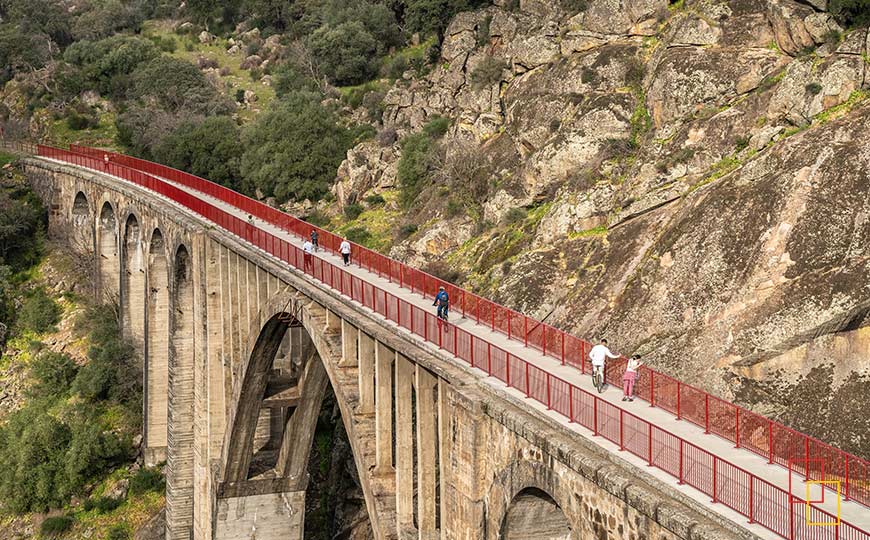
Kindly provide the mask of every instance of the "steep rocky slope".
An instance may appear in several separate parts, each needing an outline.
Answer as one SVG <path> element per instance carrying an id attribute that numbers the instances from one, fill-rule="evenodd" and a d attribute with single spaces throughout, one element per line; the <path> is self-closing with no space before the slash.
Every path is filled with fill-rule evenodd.
<path id="1" fill-rule="evenodd" d="M 421 80 L 409 76 L 386 95 L 383 123 L 405 137 L 439 114 L 453 120 L 437 170 L 461 161 L 479 184 L 458 211 L 445 174 L 435 174 L 406 219 L 417 231 L 392 247 L 392 255 L 421 266 L 440 261 L 459 271 L 460 281 L 505 303 L 582 336 L 607 335 L 619 351 L 643 353 L 654 366 L 866 456 L 870 456 L 870 417 L 865 388 L 870 370 L 870 112 L 868 105 L 870 38 L 866 29 L 843 30 L 824 10 L 825 1 L 764 0 L 595 0 L 563 3 L 501 0 L 493 8 L 457 15 L 446 32 L 438 68 Z M 398 189 L 397 171 L 402 145 L 384 136 L 351 149 L 334 190 L 341 205 L 365 199 L 367 194 Z"/>

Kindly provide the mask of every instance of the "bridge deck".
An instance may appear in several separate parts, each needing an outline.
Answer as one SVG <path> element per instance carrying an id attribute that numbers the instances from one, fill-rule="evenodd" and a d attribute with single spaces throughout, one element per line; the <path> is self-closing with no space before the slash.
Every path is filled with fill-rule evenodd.
<path id="1" fill-rule="evenodd" d="M 679 420 L 663 409 L 652 407 L 644 401 L 622 402 L 622 389 L 609 386 L 603 393 L 597 395 L 617 408 L 631 413 L 785 490 L 789 487 L 789 473 L 784 467 L 768 464 L 767 460 L 746 449 L 735 449 L 734 444 L 713 434 L 705 434 L 703 429 L 685 420 Z M 508 387 L 496 378 L 478 370 L 484 382 L 503 392 L 507 392 L 526 401 L 528 405 L 552 417 L 566 428 L 584 437 L 646 471 L 703 504 L 709 509 L 732 521 L 745 524 L 745 528 L 763 538 L 780 538 L 775 533 L 757 524 L 748 524 L 746 518 L 722 504 L 712 504 L 709 497 L 686 484 L 679 485 L 673 476 L 655 467 L 647 467 L 646 461 L 628 452 L 620 452 L 619 447 L 602 437 L 593 435 L 590 431 L 576 423 L 569 423 L 567 418 L 532 399 L 526 399 L 522 392 Z M 492 330 L 487 326 L 454 314 L 450 321 L 460 328 L 500 347 L 506 351 L 588 392 L 595 392 L 589 376 L 583 374 L 574 367 L 562 365 L 554 359 Z M 361 267 L 352 264 L 347 270 L 354 275 L 422 309 L 433 310 L 432 301 Z M 839 504 L 839 514 L 844 521 L 865 530 L 870 530 L 870 509 L 857 503 L 844 501 Z M 246 213 L 218 199 L 179 184 L 174 185 L 242 219 L 248 218 Z M 269 223 L 255 218 L 254 225 L 282 239 L 301 245 L 302 239 Z M 838 514 L 837 496 L 830 491 L 825 493 L 824 502 L 815 505 L 834 515 Z M 792 473 L 792 493 L 803 500 L 807 496 L 806 486 L 801 475 Z M 314 255 L 336 265 L 342 264 L 339 255 L 321 251 Z M 437 352 L 437 347 L 417 336 L 412 335 L 424 346 Z M 813 500 L 820 498 L 820 487 L 812 486 Z M 399 332 L 409 331 L 384 318 L 385 324 L 396 326 Z M 804 515 L 804 508 L 801 504 L 794 510 Z M 185 208 L 170 200 L 166 200 L 188 212 Z"/>

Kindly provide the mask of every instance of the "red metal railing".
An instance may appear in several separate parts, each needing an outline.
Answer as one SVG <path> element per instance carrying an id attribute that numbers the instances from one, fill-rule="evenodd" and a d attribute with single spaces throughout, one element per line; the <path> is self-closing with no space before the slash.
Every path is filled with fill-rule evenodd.
<path id="1" fill-rule="evenodd" d="M 804 467 L 796 467 L 809 479 L 812 475 L 809 464 L 824 457 L 828 479 L 840 479 L 845 500 L 853 500 L 870 506 L 870 462 L 835 448 L 823 442 L 642 365 L 635 388 L 637 396 L 655 406 L 704 428 L 705 432 L 717 435 L 768 459 L 770 463 L 786 466 L 789 460 L 804 458 Z M 424 296 L 434 296 L 440 286 L 444 286 L 452 300 L 452 306 L 465 316 L 549 356 L 586 373 L 590 370 L 588 355 L 590 343 L 472 293 L 364 247 L 353 244 L 354 259 L 363 267 Z M 71 151 L 104 159 L 106 155 L 111 161 L 181 184 L 232 205 L 254 216 L 302 237 L 307 237 L 312 229 L 317 229 L 321 245 L 333 253 L 337 252 L 341 237 L 222 186 L 173 168 L 124 155 L 82 146 L 71 145 Z M 621 377 L 627 360 L 623 358 L 608 364 L 607 377 L 610 383 L 621 386 Z"/>
<path id="2" fill-rule="evenodd" d="M 160 194 L 200 215 L 278 259 L 290 265 L 444 350 L 533 399 L 617 445 L 621 451 L 626 451 L 710 496 L 713 502 L 721 503 L 787 539 L 836 540 L 870 540 L 870 534 L 805 501 L 735 465 L 661 428 L 523 360 L 491 343 L 448 323 L 441 322 L 433 315 L 320 258 L 305 259 L 301 249 L 153 175 L 113 162 L 105 163 L 102 159 L 39 145 L 39 155 L 100 171 L 122 178 Z M 812 526 L 809 520 L 839 524 L 831 526 Z"/>

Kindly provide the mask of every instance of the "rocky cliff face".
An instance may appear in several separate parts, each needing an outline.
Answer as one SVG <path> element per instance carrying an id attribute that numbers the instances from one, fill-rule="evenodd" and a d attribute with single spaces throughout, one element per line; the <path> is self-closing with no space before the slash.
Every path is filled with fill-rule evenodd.
<path id="1" fill-rule="evenodd" d="M 462 273 L 464 282 L 506 304 L 582 336 L 607 335 L 621 352 L 644 354 L 652 365 L 858 452 L 870 456 L 868 401 L 859 397 L 870 372 L 870 126 L 868 29 L 843 30 L 824 9 L 825 2 L 784 0 L 596 0 L 558 3 L 521 0 L 517 6 L 505 0 L 490 9 L 457 15 L 445 35 L 440 66 L 423 79 L 408 79 L 387 93 L 383 122 L 403 135 L 417 130 L 436 114 L 454 120 L 444 147 L 471 146 L 487 166 L 487 182 L 474 210 L 450 217 L 446 210 L 429 211 L 416 233 L 393 247 L 392 254 L 418 265 L 445 259 Z M 371 142 L 351 150 L 335 188 L 340 201 L 357 200 L 368 190 L 393 189 L 401 146 L 388 143 L 383 147 Z"/>

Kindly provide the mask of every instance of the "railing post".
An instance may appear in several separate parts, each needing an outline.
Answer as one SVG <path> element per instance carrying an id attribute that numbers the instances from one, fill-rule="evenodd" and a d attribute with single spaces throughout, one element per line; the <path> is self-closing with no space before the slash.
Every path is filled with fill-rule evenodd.
<path id="1" fill-rule="evenodd" d="M 806 436 L 804 436 L 805 444 L 805 458 L 806 462 L 805 469 L 805 480 L 809 480 L 810 459 L 809 444 L 809 438 Z"/>
<path id="2" fill-rule="evenodd" d="M 769 435 L 768 439 L 769 445 L 769 459 L 768 463 L 771 464 L 774 462 L 774 448 L 773 425 L 773 421 L 769 419 L 768 424 L 768 429 Z"/>
<path id="3" fill-rule="evenodd" d="M 844 495 L 844 500 L 848 502 L 849 500 L 849 454 L 845 454 L 845 462 Z"/>
<path id="4" fill-rule="evenodd" d="M 624 410 L 620 408 L 619 413 L 619 450 L 624 452 Z"/>
<path id="5" fill-rule="evenodd" d="M 472 368 L 474 365 L 474 352 L 475 348 L 474 343 L 474 339 L 475 339 L 473 335 L 469 334 L 470 357 L 470 361 Z"/>
<path id="6" fill-rule="evenodd" d="M 677 420 L 681 420 L 681 382 L 677 380 Z"/>
<path id="7" fill-rule="evenodd" d="M 428 332 L 428 314 L 424 312 L 424 340 L 428 342 L 429 341 Z"/>
<path id="8" fill-rule="evenodd" d="M 561 364 L 565 366 L 565 336 L 567 336 L 563 333 L 562 332 L 561 349 Z"/>
<path id="9" fill-rule="evenodd" d="M 487 363 L 488 371 L 491 375 L 492 372 L 491 363 L 491 343 L 488 343 L 487 359 Z"/>
<path id="10" fill-rule="evenodd" d="M 651 369 L 649 370 L 650 376 L 650 407 L 655 407 L 655 381 L 654 376 L 655 372 Z"/>
<path id="11" fill-rule="evenodd" d="M 551 408 L 551 381 L 549 372 L 546 372 L 547 395 L 547 409 L 550 410 Z"/>
<path id="12" fill-rule="evenodd" d="M 508 352 L 505 356 L 506 360 L 506 374 L 507 386 L 510 387 L 511 385 L 511 376 L 510 355 Z M 490 357 L 491 359 L 491 355 L 490 353 Z"/>
<path id="13" fill-rule="evenodd" d="M 653 467 L 652 455 L 653 441 L 652 433 L 653 428 L 652 424 L 648 424 L 648 466 Z"/>
<path id="14" fill-rule="evenodd" d="M 438 343 L 439 349 L 443 348 L 442 344 L 443 338 L 444 323 L 439 318 L 438 325 Z"/>
<path id="15" fill-rule="evenodd" d="M 480 321 L 480 297 L 478 297 L 478 299 L 476 303 L 476 320 L 479 325 Z"/>
<path id="16" fill-rule="evenodd" d="M 458 357 L 458 333 L 456 327 L 454 327 L 453 330 L 454 341 L 453 354 Z"/>
<path id="17" fill-rule="evenodd" d="M 684 476 L 683 468 L 684 454 L 684 442 L 680 439 L 679 448 L 679 471 L 678 484 L 681 485 L 685 482 L 683 480 Z"/>
<path id="18" fill-rule="evenodd" d="M 524 344 L 527 348 L 528 344 L 528 317 L 524 316 Z"/>
<path id="19" fill-rule="evenodd" d="M 740 408 L 735 406 L 735 448 L 740 448 L 740 423 L 739 416 Z"/>
<path id="20" fill-rule="evenodd" d="M 544 356 L 546 356 L 547 350 L 547 335 L 546 331 L 547 327 L 542 323 L 541 322 L 542 332 L 542 352 Z"/>
<path id="21" fill-rule="evenodd" d="M 465 290 L 463 290 L 461 296 L 461 304 L 463 317 L 467 316 L 466 315 L 465 293 Z"/>
<path id="22" fill-rule="evenodd" d="M 507 326 L 508 330 L 507 335 L 508 335 L 508 339 L 511 339 L 511 312 L 512 311 L 508 310 L 507 315 Z"/>
<path id="23" fill-rule="evenodd" d="M 750 475 L 749 480 L 749 495 L 748 499 L 749 503 L 749 522 L 750 524 L 754 523 L 754 492 L 753 488 L 754 482 L 754 477 Z"/>
<path id="24" fill-rule="evenodd" d="M 593 435 L 596 436 L 598 435 L 598 421 L 597 423 L 598 415 L 598 401 L 599 401 L 597 397 L 593 396 Z"/>
<path id="25" fill-rule="evenodd" d="M 569 423 L 573 423 L 574 419 L 573 402 L 573 385 L 569 383 Z M 848 465 L 847 466 L 847 472 L 848 470 Z M 848 460 L 847 463 L 848 464 Z"/>
<path id="26" fill-rule="evenodd" d="M 526 397 L 530 396 L 529 370 L 529 363 L 525 361 L 525 379 L 526 393 Z"/>
<path id="27" fill-rule="evenodd" d="M 705 394 L 705 434 L 709 434 L 709 394 Z"/>
<path id="28" fill-rule="evenodd" d="M 717 470 L 718 458 L 714 454 L 713 458 L 713 462 L 712 485 L 712 498 L 713 496 L 712 502 L 717 504 Z"/>

